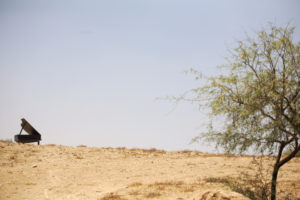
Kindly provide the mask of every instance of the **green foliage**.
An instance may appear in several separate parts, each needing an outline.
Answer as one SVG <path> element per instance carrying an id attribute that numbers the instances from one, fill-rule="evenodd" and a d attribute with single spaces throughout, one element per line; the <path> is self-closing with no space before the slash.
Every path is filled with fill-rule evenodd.
<path id="1" fill-rule="evenodd" d="M 300 69 L 300 43 L 296 44 L 292 43 L 292 36 L 294 29 L 289 27 L 281 28 L 270 26 L 270 32 L 262 31 L 257 34 L 257 38 L 253 39 L 249 38 L 245 41 L 239 41 L 238 47 L 233 50 L 230 58 L 228 59 L 229 63 L 223 66 L 228 70 L 228 74 L 208 78 L 208 83 L 201 87 L 190 90 L 194 95 L 193 101 L 201 102 L 201 106 L 206 106 L 210 109 L 211 123 L 207 132 L 195 139 L 205 139 L 209 141 L 215 141 L 218 147 L 222 147 L 228 152 L 243 152 L 254 146 L 258 152 L 264 152 L 267 150 L 271 153 L 275 151 L 284 142 L 286 146 L 299 148 L 300 138 Z M 213 120 L 215 116 L 222 116 L 226 119 L 222 130 L 216 130 L 213 125 Z M 202 77 L 202 74 L 193 69 L 191 71 L 197 78 Z"/>
<path id="2" fill-rule="evenodd" d="M 274 26 L 270 24 L 269 29 L 258 32 L 256 38 L 248 38 L 244 41 L 239 41 L 237 48 L 233 49 L 227 63 L 222 67 L 229 72 L 225 75 L 214 76 L 207 78 L 207 84 L 203 86 L 190 90 L 194 94 L 194 98 L 185 99 L 185 94 L 175 100 L 186 100 L 199 103 L 202 106 L 208 107 L 210 111 L 209 115 L 211 119 L 207 132 L 203 133 L 198 137 L 194 138 L 194 141 L 202 139 L 215 142 L 217 147 L 221 147 L 227 152 L 237 152 L 241 153 L 250 149 L 255 150 L 260 153 L 267 153 L 277 155 L 272 178 L 271 200 L 276 199 L 276 181 L 279 168 L 295 156 L 300 150 L 300 43 L 294 43 L 292 39 L 294 29 L 288 26 L 284 28 Z M 214 118 L 220 116 L 225 119 L 222 128 L 216 128 Z M 196 70 L 192 69 L 189 71 L 196 76 L 196 79 L 203 78 L 202 74 Z M 281 156 L 285 149 L 290 149 L 289 155 Z"/>

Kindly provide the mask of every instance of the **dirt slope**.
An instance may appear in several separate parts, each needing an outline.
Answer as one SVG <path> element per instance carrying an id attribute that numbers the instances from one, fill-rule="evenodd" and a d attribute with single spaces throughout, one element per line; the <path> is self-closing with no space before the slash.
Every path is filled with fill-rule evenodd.
<path id="1" fill-rule="evenodd" d="M 250 164 L 253 158 L 249 156 L 233 156 L 215 155 L 189 151 L 177 152 L 166 152 L 153 149 L 149 150 L 117 148 L 92 148 L 83 146 L 75 147 L 52 145 L 17 144 L 8 142 L 0 141 L 0 199 L 30 200 L 35 199 L 87 199 L 108 200 L 141 199 L 182 200 L 186 199 L 205 200 L 221 199 L 226 200 L 248 199 L 238 193 L 234 192 L 225 184 L 213 180 L 225 180 L 229 178 L 238 178 L 241 172 L 251 172 L 252 167 Z M 284 191 L 286 195 L 289 191 L 293 197 L 300 197 L 300 161 L 298 157 L 282 168 L 279 175 L 279 190 Z M 284 194 L 280 191 L 279 196 Z M 271 161 L 266 160 L 266 164 Z"/>

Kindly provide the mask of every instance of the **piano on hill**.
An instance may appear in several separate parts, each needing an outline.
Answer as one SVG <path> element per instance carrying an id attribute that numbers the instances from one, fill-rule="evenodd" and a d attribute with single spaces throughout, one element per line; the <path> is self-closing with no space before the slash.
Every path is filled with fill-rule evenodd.
<path id="1" fill-rule="evenodd" d="M 20 120 L 22 121 L 21 126 L 21 130 L 19 134 L 17 135 L 15 135 L 15 141 L 18 143 L 28 143 L 37 142 L 39 146 L 39 144 L 41 140 L 41 134 L 28 122 L 23 118 Z M 24 129 L 29 135 L 21 135 L 21 134 Z"/>

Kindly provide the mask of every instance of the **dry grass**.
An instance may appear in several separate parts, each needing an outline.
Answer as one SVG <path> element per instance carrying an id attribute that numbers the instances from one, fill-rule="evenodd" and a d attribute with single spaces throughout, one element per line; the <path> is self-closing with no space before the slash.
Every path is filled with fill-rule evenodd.
<path id="1" fill-rule="evenodd" d="M 152 149 L 142 149 L 142 152 L 150 154 L 155 154 L 153 153 L 158 154 L 164 154 L 167 152 L 163 150 L 159 150 L 155 148 L 150 148 Z"/>
<path id="2" fill-rule="evenodd" d="M 128 150 L 131 152 L 140 152 L 146 154 L 153 154 L 155 153 L 160 154 L 164 154 L 167 152 L 163 150 L 159 150 L 155 148 L 145 149 L 144 149 L 133 148 Z"/>
<path id="3" fill-rule="evenodd" d="M 191 193 L 195 191 L 195 187 L 192 185 L 193 186 L 189 185 L 187 186 L 185 186 L 183 190 L 183 192 L 187 193 Z"/>
<path id="4" fill-rule="evenodd" d="M 156 182 L 153 184 L 151 184 L 147 187 L 157 187 L 161 186 L 168 187 L 172 187 L 176 186 L 174 187 L 179 187 L 183 185 L 185 183 L 182 181 L 166 181 L 164 182 Z"/>
<path id="5" fill-rule="evenodd" d="M 16 159 L 16 156 L 11 156 L 10 155 L 9 160 L 11 160 L 11 161 Z"/>
<path id="6" fill-rule="evenodd" d="M 195 183 L 186 183 L 182 181 L 172 180 L 170 180 L 166 181 L 157 181 L 153 183 L 147 184 L 142 184 L 138 182 L 130 184 L 127 188 L 132 188 L 134 187 L 139 189 L 133 189 L 126 193 L 138 199 L 147 199 L 156 198 L 161 197 L 159 198 L 164 199 L 164 197 L 167 197 L 169 193 L 175 193 L 173 192 L 180 193 L 192 193 L 203 186 L 199 182 Z"/>
<path id="7" fill-rule="evenodd" d="M 209 178 L 205 178 L 204 180 L 209 183 L 214 183 L 229 184 L 231 182 L 231 178 L 227 177 L 223 178 L 225 177 L 222 178 L 218 177 L 207 177 Z"/>
<path id="8" fill-rule="evenodd" d="M 121 200 L 130 199 L 134 200 L 151 199 L 162 200 L 185 199 L 201 199 L 204 194 L 211 196 L 218 196 L 220 190 L 223 197 L 228 197 L 232 200 L 250 200 L 240 194 L 232 192 L 232 188 L 227 186 L 231 178 L 239 178 L 239 172 L 252 172 L 258 169 L 251 165 L 252 156 L 206 154 L 187 150 L 180 152 L 167 152 L 155 149 L 127 149 L 123 147 L 115 148 L 92 148 L 82 145 L 75 147 L 56 145 L 17 144 L 4 141 L 0 141 L 0 175 L 1 179 L 0 188 L 0 199 L 68 199 L 80 200 L 78 199 Z M 295 158 L 280 170 L 278 181 L 278 199 L 282 199 L 283 195 L 289 195 L 295 199 L 300 196 L 300 173 L 299 168 L 300 158 Z M 271 161 L 263 157 L 265 167 Z M 249 177 L 254 177 L 255 173 L 251 173 Z"/>
<path id="9" fill-rule="evenodd" d="M 132 190 L 134 191 L 130 191 L 128 194 L 132 196 L 137 196 L 141 194 L 140 191 L 136 190 Z"/>
<path id="10" fill-rule="evenodd" d="M 151 192 L 147 194 L 143 197 L 150 198 L 154 198 L 159 197 L 162 195 L 160 193 L 156 192 Z"/>
<path id="11" fill-rule="evenodd" d="M 77 159 L 83 159 L 83 156 L 77 153 L 72 153 L 73 156 Z"/>
<path id="12" fill-rule="evenodd" d="M 124 147 L 117 147 L 116 150 L 121 151 L 126 151 L 128 149 Z"/>
<path id="13" fill-rule="evenodd" d="M 108 194 L 98 200 L 125 200 L 127 199 L 120 197 L 122 196 L 115 194 L 112 193 Z"/>
<path id="14" fill-rule="evenodd" d="M 285 200 L 289 200 L 294 198 L 292 197 L 299 197 L 300 199 L 300 195 L 297 196 L 297 195 L 296 191 L 300 189 L 300 180 L 298 181 L 292 181 L 294 182 L 288 181 L 282 181 L 278 182 L 278 186 L 284 186 L 283 188 L 285 189 L 279 189 L 278 194 L 281 196 L 286 197 Z"/>
<path id="15" fill-rule="evenodd" d="M 135 182 L 131 184 L 127 187 L 138 187 L 143 185 L 143 184 L 139 182 Z"/>

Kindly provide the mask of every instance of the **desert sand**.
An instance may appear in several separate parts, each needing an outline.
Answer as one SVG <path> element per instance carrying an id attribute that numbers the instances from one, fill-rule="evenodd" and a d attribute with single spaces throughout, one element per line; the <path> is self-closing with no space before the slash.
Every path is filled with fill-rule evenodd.
<path id="1" fill-rule="evenodd" d="M 253 156 L 234 156 L 211 154 L 189 151 L 169 152 L 153 149 L 99 148 L 87 147 L 83 145 L 76 147 L 53 145 L 18 144 L 0 140 L 0 199 L 32 200 L 37 199 L 75 199 L 82 200 L 86 199 L 105 200 L 113 199 L 117 200 L 134 199 L 187 200 L 206 200 L 221 199 L 226 200 L 249 199 L 239 193 L 235 192 L 227 185 L 219 181 L 212 181 L 233 178 L 238 180 L 242 172 L 253 173 L 253 167 L 251 163 Z M 293 198 L 300 197 L 300 158 L 295 158 L 286 165 L 281 168 L 278 180 L 279 184 L 278 189 L 279 199 L 288 194 Z M 270 164 L 271 160 L 266 157 L 264 164 Z"/>

